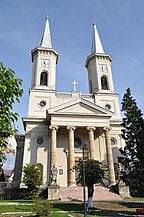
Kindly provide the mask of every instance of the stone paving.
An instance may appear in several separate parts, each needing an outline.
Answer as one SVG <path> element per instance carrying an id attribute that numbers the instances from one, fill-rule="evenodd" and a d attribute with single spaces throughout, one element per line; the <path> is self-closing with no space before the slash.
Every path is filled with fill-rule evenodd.
<path id="1" fill-rule="evenodd" d="M 81 186 L 75 186 L 71 187 L 62 187 L 60 193 L 61 202 L 62 201 L 83 201 L 83 187 Z M 114 201 L 119 201 L 123 200 L 120 196 L 112 192 L 111 193 L 109 188 L 108 188 L 96 185 L 94 189 L 94 192 L 93 201 Z M 87 197 L 87 186 L 86 188 L 86 199 Z"/>

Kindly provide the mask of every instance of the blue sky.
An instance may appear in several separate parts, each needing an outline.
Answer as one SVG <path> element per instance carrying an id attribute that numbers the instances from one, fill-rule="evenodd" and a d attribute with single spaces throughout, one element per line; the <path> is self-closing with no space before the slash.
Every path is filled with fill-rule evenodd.
<path id="1" fill-rule="evenodd" d="M 133 95 L 142 111 L 144 111 L 144 96 L 143 92 L 144 76 L 144 6 L 144 0 L 85 0 L 12 0 L 1 0 L 0 11 L 0 59 L 6 67 L 13 69 L 18 77 L 23 80 L 23 85 L 24 93 L 20 104 L 15 104 L 15 109 L 20 115 L 18 124 L 20 132 L 24 132 L 22 125 L 21 118 L 27 116 L 28 100 L 28 89 L 30 88 L 32 71 L 31 50 L 38 46 L 40 41 L 45 22 L 47 12 L 49 17 L 50 23 L 53 48 L 59 53 L 59 59 L 57 67 L 57 90 L 72 92 L 72 81 L 75 80 L 78 82 L 78 91 L 84 92 L 88 92 L 87 72 L 84 66 L 86 58 L 90 53 L 91 48 L 92 28 L 93 19 L 95 18 L 100 36 L 105 52 L 113 57 L 112 67 L 115 90 L 120 96 L 120 103 L 126 88 L 131 87 Z"/>

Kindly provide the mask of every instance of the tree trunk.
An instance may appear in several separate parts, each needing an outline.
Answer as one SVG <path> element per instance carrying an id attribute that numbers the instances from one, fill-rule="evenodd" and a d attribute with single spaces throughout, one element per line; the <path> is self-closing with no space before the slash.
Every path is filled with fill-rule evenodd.
<path id="1" fill-rule="evenodd" d="M 94 189 L 94 185 L 92 184 L 87 186 L 88 188 L 88 208 L 92 208 L 93 206 L 93 197 Z"/>

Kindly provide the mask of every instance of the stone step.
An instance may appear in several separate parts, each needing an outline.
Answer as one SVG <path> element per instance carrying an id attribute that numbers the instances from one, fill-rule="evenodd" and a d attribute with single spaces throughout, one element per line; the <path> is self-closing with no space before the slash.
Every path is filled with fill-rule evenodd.
<path id="1" fill-rule="evenodd" d="M 3 199 L 3 195 L 4 193 L 2 187 L 0 187 L 0 200 Z"/>
<path id="2" fill-rule="evenodd" d="M 62 201 L 83 201 L 83 187 L 81 186 L 75 186 L 71 187 L 62 187 L 60 191 L 60 197 Z M 110 188 L 105 187 L 97 185 L 94 187 L 94 191 L 93 200 L 96 201 L 101 201 L 116 200 L 114 201 L 122 200 L 122 199 L 119 195 L 114 193 L 110 191 Z M 86 199 L 87 197 L 87 186 L 86 188 Z"/>

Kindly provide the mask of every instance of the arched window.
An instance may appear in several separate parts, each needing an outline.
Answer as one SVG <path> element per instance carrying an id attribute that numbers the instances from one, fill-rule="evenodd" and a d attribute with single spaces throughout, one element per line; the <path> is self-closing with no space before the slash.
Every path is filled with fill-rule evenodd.
<path id="1" fill-rule="evenodd" d="M 102 89 L 107 90 L 108 90 L 108 86 L 107 77 L 106 76 L 102 76 L 101 79 L 101 85 Z"/>
<path id="2" fill-rule="evenodd" d="M 42 72 L 40 78 L 40 85 L 46 85 L 47 87 L 47 82 L 48 78 L 46 77 L 48 77 L 47 72 Z"/>

